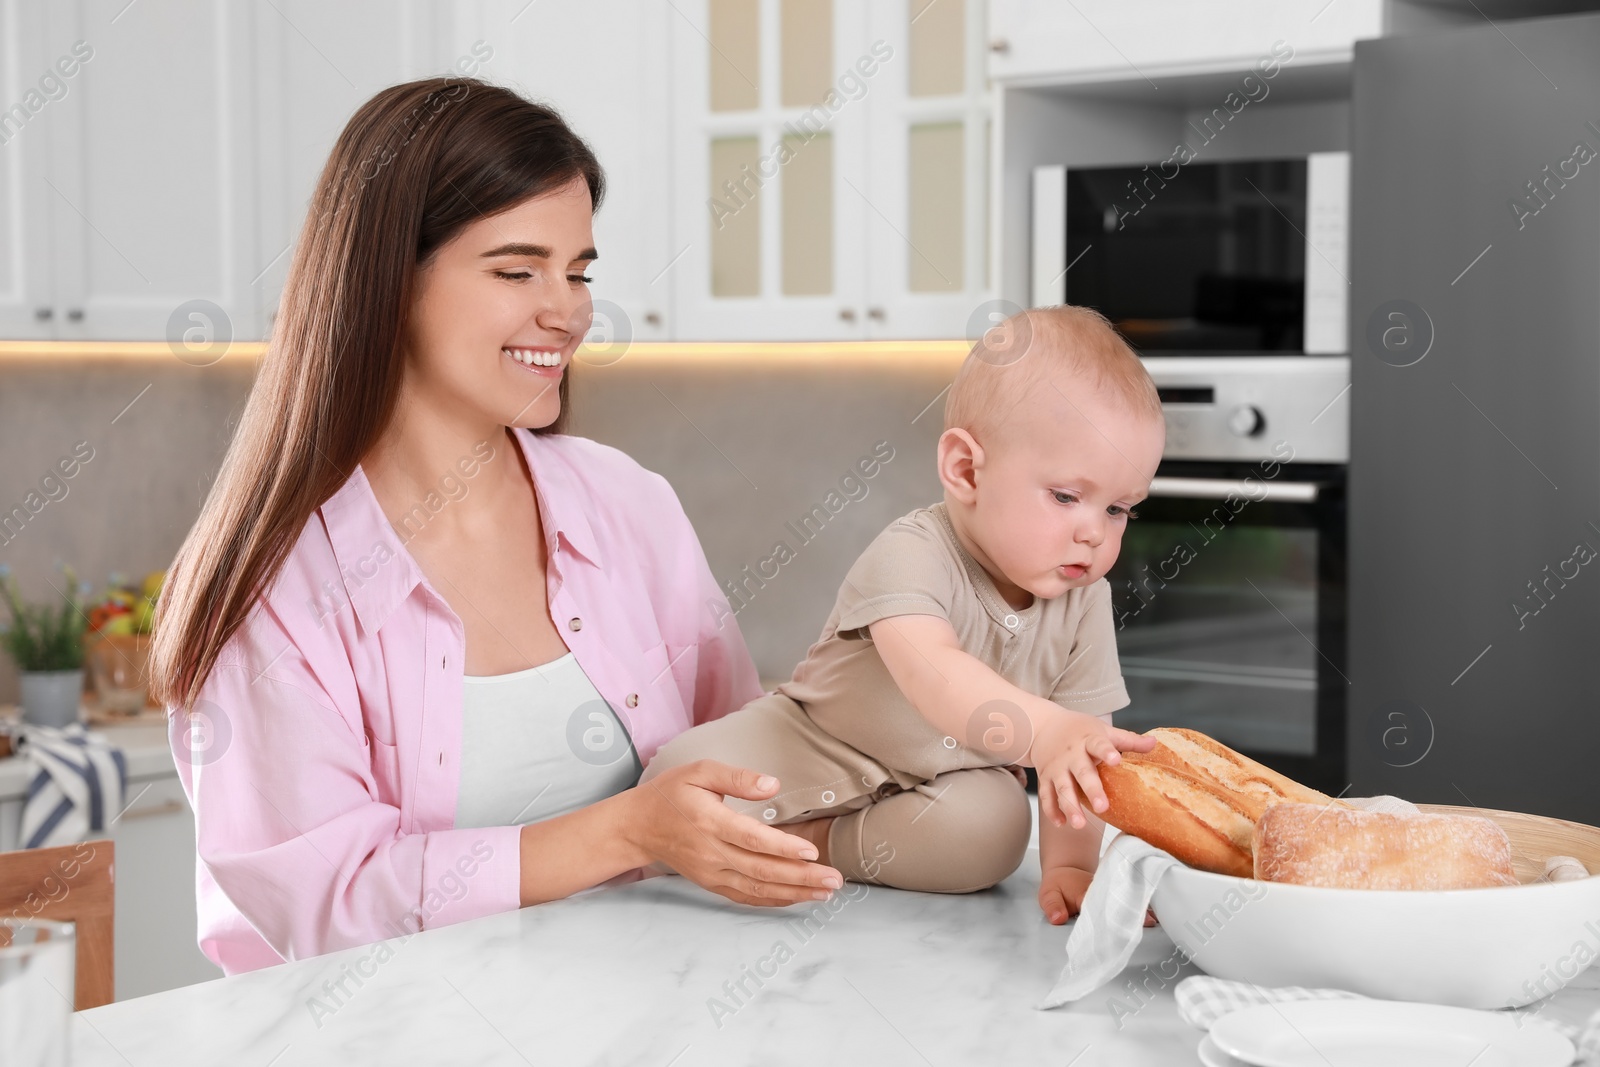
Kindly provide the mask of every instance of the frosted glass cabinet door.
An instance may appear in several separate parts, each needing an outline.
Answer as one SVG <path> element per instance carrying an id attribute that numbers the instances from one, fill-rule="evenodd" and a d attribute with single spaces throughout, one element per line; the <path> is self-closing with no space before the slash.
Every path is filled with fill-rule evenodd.
<path id="1" fill-rule="evenodd" d="M 227 330 L 235 337 L 255 336 L 260 324 L 249 291 L 255 269 L 253 67 L 250 51 L 253 5 L 197 0 L 165 0 L 161 4 L 108 5 L 74 0 L 49 4 L 42 59 L 76 54 L 80 64 L 60 95 L 29 123 L 49 125 L 50 151 L 42 208 L 48 209 L 55 278 L 55 337 L 65 340 L 163 340 L 175 329 Z M 222 312 L 193 304 L 205 300 Z M 199 306 L 199 320 L 186 313 Z"/>
<path id="2" fill-rule="evenodd" d="M 867 102 L 877 83 L 855 67 L 867 52 L 863 40 L 864 6 L 853 0 L 674 0 L 669 33 L 673 55 L 673 258 L 668 269 L 677 310 L 677 339 L 826 340 L 861 338 L 865 331 L 865 250 Z"/>
<path id="3" fill-rule="evenodd" d="M 886 338 L 975 338 L 990 323 L 970 327 L 975 315 L 982 316 L 988 294 L 988 216 L 990 97 L 985 73 L 984 0 L 890 0 L 870 6 L 869 40 L 894 54 L 868 96 L 870 131 L 868 159 L 871 208 L 867 222 L 868 336 Z"/>
<path id="4" fill-rule="evenodd" d="M 50 198 L 55 195 L 44 181 L 50 145 L 53 96 L 58 93 L 59 75 L 53 66 L 57 58 L 45 48 L 44 7 L 26 0 L 0 0 L 0 86 L 16 97 L 0 102 L 0 161 L 0 339 L 48 340 L 54 336 L 56 313 L 49 243 Z"/>

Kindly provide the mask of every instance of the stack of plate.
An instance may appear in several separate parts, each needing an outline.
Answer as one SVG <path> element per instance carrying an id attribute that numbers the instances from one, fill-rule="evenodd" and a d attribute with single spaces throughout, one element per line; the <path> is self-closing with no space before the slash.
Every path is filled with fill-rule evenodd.
<path id="1" fill-rule="evenodd" d="M 1200 1061 L 1208 1067 L 1466 1067 L 1569 1067 L 1577 1053 L 1572 1043 L 1548 1025 L 1527 1017 L 1437 1005 L 1373 1000 L 1315 1000 L 1267 1004 L 1231 1013 L 1218 1020 L 1198 1048 Z"/>

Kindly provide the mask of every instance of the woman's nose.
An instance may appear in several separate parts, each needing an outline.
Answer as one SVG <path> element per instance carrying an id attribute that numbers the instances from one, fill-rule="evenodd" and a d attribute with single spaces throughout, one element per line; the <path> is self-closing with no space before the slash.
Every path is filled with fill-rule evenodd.
<path id="1" fill-rule="evenodd" d="M 554 331 L 561 331 L 573 336 L 581 336 L 587 333 L 591 322 L 593 308 L 592 299 L 586 291 L 573 289 L 568 286 L 559 288 L 544 287 L 539 294 L 540 303 L 535 313 L 535 320 L 541 328 Z"/>

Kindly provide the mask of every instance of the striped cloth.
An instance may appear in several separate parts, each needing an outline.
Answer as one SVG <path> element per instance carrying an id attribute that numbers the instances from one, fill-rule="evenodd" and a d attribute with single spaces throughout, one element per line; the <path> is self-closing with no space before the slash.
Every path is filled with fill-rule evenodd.
<path id="1" fill-rule="evenodd" d="M 1179 1014 L 1190 1025 L 1207 1032 L 1215 1022 L 1230 1013 L 1263 1004 L 1300 1000 L 1343 999 L 1367 999 L 1357 994 L 1341 990 L 1294 987 L 1265 988 L 1249 983 L 1220 979 L 1209 976 L 1191 976 L 1178 983 L 1175 993 Z M 1551 1018 L 1539 1017 L 1537 1021 L 1543 1022 L 1572 1040 L 1577 1050 L 1574 1067 L 1600 1067 L 1600 1012 L 1595 1012 L 1579 1027 Z M 1524 1010 L 1510 1012 L 1537 1018 L 1541 1012 Z"/>
<path id="2" fill-rule="evenodd" d="M 37 768 L 29 782 L 22 818 L 20 840 L 24 848 L 52 847 L 84 841 L 90 833 L 106 831 L 122 810 L 127 778 L 126 760 L 121 750 L 109 744 L 101 734 L 89 733 L 81 723 L 59 728 L 23 724 L 16 738 L 17 754 Z"/>

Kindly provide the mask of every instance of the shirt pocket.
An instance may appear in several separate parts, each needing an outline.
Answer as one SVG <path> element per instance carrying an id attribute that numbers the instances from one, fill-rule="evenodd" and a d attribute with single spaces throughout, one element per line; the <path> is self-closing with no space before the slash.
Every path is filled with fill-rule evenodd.
<path id="1" fill-rule="evenodd" d="M 383 803 L 400 806 L 399 754 L 397 745 L 387 743 L 377 738 L 368 727 L 363 735 L 372 775 L 377 789 L 376 799 Z"/>

